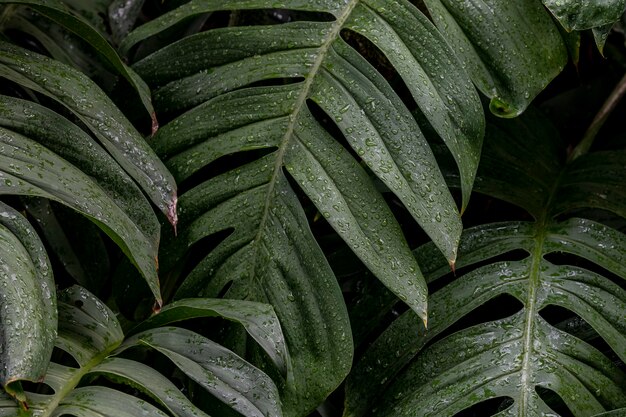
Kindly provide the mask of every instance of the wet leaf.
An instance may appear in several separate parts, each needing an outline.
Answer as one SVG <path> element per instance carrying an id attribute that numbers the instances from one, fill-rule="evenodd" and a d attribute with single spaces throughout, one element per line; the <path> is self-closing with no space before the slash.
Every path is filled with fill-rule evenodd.
<path id="1" fill-rule="evenodd" d="M 85 124 L 105 148 L 139 185 L 168 218 L 172 224 L 176 224 L 176 186 L 170 174 L 146 142 L 121 112 L 97 86 L 81 73 L 65 65 L 46 57 L 6 43 L 0 43 L 0 75 L 19 84 L 50 97 L 65 106 Z"/>
<path id="2" fill-rule="evenodd" d="M 469 0 L 426 0 L 425 2 L 437 26 L 444 34 L 461 60 L 476 86 L 491 100 L 490 108 L 493 113 L 501 117 L 515 117 L 521 114 L 531 102 L 562 70 L 567 62 L 567 51 L 557 27 L 539 0 L 502 1 L 498 0 L 491 0 L 480 2 Z"/>
<path id="3" fill-rule="evenodd" d="M 160 301 L 160 294 L 156 260 L 159 237 L 159 226 L 151 206 L 130 178 L 121 167 L 104 149 L 79 127 L 58 114 L 38 104 L 0 95 L 0 194 L 10 194 L 43 197 L 57 201 L 85 215 L 115 241 L 141 272 L 156 299 Z"/>
<path id="4" fill-rule="evenodd" d="M 194 381 L 221 401 L 241 414 L 248 417 L 282 416 L 277 389 L 272 380 L 262 372 L 232 352 L 208 339 L 188 330 L 174 327 L 164 327 L 148 330 L 131 337 L 121 346 L 119 351 L 135 346 L 147 346 L 161 353 L 171 360 L 178 368 Z"/>
<path id="5" fill-rule="evenodd" d="M 0 4 L 15 4 L 26 5 L 40 14 L 50 19 L 76 35 L 82 40 L 90 45 L 105 62 L 106 62 L 134 88 L 146 110 L 155 124 L 156 118 L 151 99 L 150 91 L 145 84 L 121 59 L 115 50 L 102 35 L 103 32 L 99 32 L 87 21 L 81 16 L 71 12 L 65 4 L 58 0 L 0 0 Z"/>
<path id="6" fill-rule="evenodd" d="M 580 0 L 542 0 L 544 4 L 568 31 L 575 30 L 581 30 L 602 27 L 602 26 L 611 25 L 620 19 L 626 8 L 626 0 L 610 0 L 602 1 Z"/>
<path id="7" fill-rule="evenodd" d="M 63 291 L 59 296 L 59 330 L 55 346 L 76 360 L 77 367 L 52 361 L 43 382 L 53 390 L 46 394 L 25 391 L 31 415 L 63 415 L 121 417 L 135 417 L 140 415 L 186 417 L 208 417 L 205 413 L 195 406 L 176 386 L 170 379 L 146 364 L 116 356 L 133 347 L 150 347 L 161 352 L 204 388 L 246 416 L 281 416 L 275 384 L 266 375 L 225 348 L 188 330 L 171 327 L 160 327 L 145 331 L 125 341 L 119 322 L 111 310 L 85 289 L 75 286 Z M 21 406 L 5 395 L 0 395 L 0 416 L 22 416 Z M 127 388 L 119 385 L 126 385 L 143 394 L 145 399 L 126 394 Z M 105 388 L 95 377 L 104 377 L 110 380 Z M 173 311 L 181 311 L 175 306 Z"/>
<path id="8" fill-rule="evenodd" d="M 117 383 L 128 385 L 143 392 L 161 405 L 176 417 L 207 417 L 209 416 L 191 403 L 171 381 L 152 368 L 139 362 L 116 357 L 114 358 L 108 358 L 92 369 L 91 374 L 104 376 L 109 379 Z"/>
<path id="9" fill-rule="evenodd" d="M 497 415 L 556 415 L 551 404 L 538 394 L 537 387 L 549 389 L 561 398 L 574 416 L 589 416 L 626 406 L 626 373 L 610 359 L 614 355 L 623 362 L 626 358 L 626 327 L 624 323 L 626 296 L 621 280 L 626 278 L 626 234 L 593 220 L 579 217 L 582 208 L 602 208 L 623 216 L 625 188 L 622 179 L 626 175 L 623 151 L 602 152 L 585 155 L 573 163 L 565 164 L 564 146 L 547 121 L 532 110 L 515 121 L 494 121 L 488 127 L 483 163 L 479 171 L 476 189 L 524 207 L 535 217 L 534 221 L 497 223 L 467 229 L 463 234 L 459 251 L 463 266 L 473 266 L 432 295 L 429 327 L 427 332 L 412 311 L 405 313 L 392 323 L 367 350 L 347 381 L 346 416 L 360 416 L 369 412 L 375 416 L 420 415 L 452 416 L 486 400 L 509 399 Z M 565 326 L 546 321 L 544 314 L 549 306 L 559 306 L 590 327 L 608 347 L 602 352 Z M 446 335 L 442 335 L 489 301 L 505 294 L 519 300 L 522 309 L 508 314 L 487 312 L 482 324 L 458 328 Z M 431 260 L 423 269 L 431 282 L 447 274 L 446 261 L 430 243 L 417 250 L 417 258 Z M 570 254 L 576 257 L 557 264 L 550 255 Z M 507 316 L 497 320 L 488 318 L 497 314 Z M 589 267 L 577 266 L 583 258 Z M 531 153 L 534 157 L 533 164 L 528 163 Z"/>
<path id="10" fill-rule="evenodd" d="M 183 299 L 166 305 L 158 314 L 153 316 L 131 331 L 131 335 L 147 329 L 162 326 L 184 320 L 201 317 L 221 317 L 234 322 L 240 323 L 254 339 L 266 352 L 281 371 L 286 374 L 289 357 L 281 327 L 275 312 L 270 305 L 250 301 L 217 299 Z"/>
<path id="11" fill-rule="evenodd" d="M 5 390 L 19 399 L 20 381 L 40 381 L 45 375 L 57 332 L 57 315 L 55 285 L 49 261 L 42 243 L 29 222 L 18 212 L 0 201 L 0 324 L 0 382 Z"/>
<path id="12" fill-rule="evenodd" d="M 154 88 L 155 106 L 160 113 L 177 117 L 158 131 L 151 144 L 184 188 L 187 181 L 196 183 L 204 168 L 224 156 L 255 151 L 254 161 L 205 181 L 181 195 L 179 238 L 164 242 L 160 267 L 182 281 L 176 298 L 196 296 L 242 298 L 272 304 L 281 323 L 293 362 L 295 380 L 277 377 L 286 415 L 301 415 L 310 412 L 342 381 L 351 365 L 351 336 L 344 303 L 335 278 L 313 237 L 288 177 L 292 178 L 313 202 L 323 217 L 376 276 L 426 321 L 426 285 L 393 214 L 360 164 L 359 159 L 396 195 L 452 264 L 456 258 L 456 249 L 462 226 L 459 213 L 417 122 L 384 77 L 359 53 L 343 40 L 341 30 L 356 32 L 380 49 L 404 80 L 422 113 L 449 147 L 460 168 L 464 209 L 468 201 L 480 153 L 484 122 L 477 94 L 449 47 L 430 21 L 408 2 L 355 1 L 201 1 L 193 0 L 132 31 L 120 45 L 125 55 L 141 42 L 191 17 L 217 11 L 276 8 L 324 13 L 335 18 L 330 22 L 307 20 L 271 26 L 226 27 L 198 33 L 162 48 L 131 66 Z M 179 266 L 202 240 L 216 234 L 225 237 L 181 278 Z M 322 125 L 314 115 L 316 106 L 337 129 L 358 157 L 352 156 Z M 270 86 L 253 86 L 259 81 L 273 81 Z"/>

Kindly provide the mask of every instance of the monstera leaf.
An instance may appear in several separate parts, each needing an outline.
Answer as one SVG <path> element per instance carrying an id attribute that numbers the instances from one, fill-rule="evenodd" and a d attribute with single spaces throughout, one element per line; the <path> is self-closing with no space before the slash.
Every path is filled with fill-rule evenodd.
<path id="1" fill-rule="evenodd" d="M 567 50 L 558 28 L 558 24 L 552 20 L 549 12 L 545 9 L 540 0 L 501 1 L 497 0 L 478 1 L 470 0 L 424 0 L 433 19 L 465 66 L 473 81 L 480 90 L 491 99 L 490 108 L 493 113 L 501 117 L 515 117 L 521 114 L 531 102 L 564 67 L 567 62 Z"/>
<path id="2" fill-rule="evenodd" d="M 371 345 L 348 380 L 346 416 L 362 416 L 369 410 L 373 416 L 426 415 L 450 416 L 488 400 L 501 400 L 496 416 L 556 415 L 556 403 L 547 393 L 555 393 L 574 416 L 589 416 L 625 407 L 626 403 L 626 374 L 611 359 L 626 360 L 625 291 L 626 234 L 592 219 L 599 208 L 626 218 L 625 151 L 616 151 L 587 154 L 568 164 L 556 131 L 534 111 L 515 121 L 494 123 L 488 127 L 485 152 L 477 182 L 477 190 L 525 208 L 534 217 L 534 221 L 514 221 L 482 225 L 465 230 L 461 241 L 458 277 L 432 295 L 429 326 L 427 332 L 412 311 L 402 315 Z M 458 323 L 483 304 L 505 293 L 521 302 L 521 308 L 512 315 L 488 309 L 486 322 L 459 330 Z M 445 262 L 430 243 L 415 253 L 431 282 L 447 274 Z M 571 317 L 584 323 L 603 343 L 593 346 L 549 313 L 554 306 L 564 309 Z"/>
<path id="3" fill-rule="evenodd" d="M 35 382 L 41 380 L 44 376 L 52 351 L 57 329 L 57 316 L 55 286 L 49 261 L 42 243 L 28 221 L 19 213 L 0 201 L 0 286 L 2 290 L 0 297 L 1 324 L 0 333 L 0 381 L 4 389 L 23 402 L 25 399 L 21 392 L 19 381 L 24 380 Z"/>
<path id="4" fill-rule="evenodd" d="M 159 127 L 152 103 L 150 91 L 143 80 L 139 77 L 125 64 L 106 38 L 106 24 L 101 18 L 102 8 L 106 9 L 105 4 L 86 1 L 35 0 L 0 0 L 0 10 L 4 16 L 0 31 L 11 29 L 25 33 L 36 39 L 53 58 L 87 73 L 89 68 L 96 72 L 102 72 L 102 68 L 95 69 L 103 64 L 125 80 L 135 91 L 151 118 L 153 133 Z M 87 50 L 82 50 L 85 45 L 89 46 Z M 75 35 L 72 39 L 68 33 Z M 90 55 L 96 56 L 95 61 Z"/>
<path id="5" fill-rule="evenodd" d="M 206 338 L 186 329 L 163 325 L 195 316 L 223 316 L 243 324 L 247 331 L 264 345 L 275 344 L 269 354 L 281 353 L 283 360 L 289 360 L 278 321 L 271 307 L 246 301 L 230 302 L 203 299 L 183 300 L 162 310 L 165 316 L 157 315 L 149 322 L 142 324 L 142 330 L 125 340 L 120 325 L 112 311 L 90 293 L 79 287 L 73 287 L 59 294 L 59 327 L 56 347 L 72 357 L 77 366 L 68 365 L 61 362 L 51 362 L 43 382 L 53 392 L 21 392 L 25 399 L 23 406 L 17 405 L 11 398 L 0 396 L 0 416 L 59 416 L 63 415 L 121 417 L 151 416 L 204 417 L 209 416 L 193 404 L 170 379 L 157 370 L 136 360 L 125 358 L 124 353 L 130 349 L 140 348 L 158 352 L 168 359 L 189 379 L 244 416 L 282 416 L 276 387 L 269 377 L 230 351 Z M 128 387 L 144 395 L 149 401 L 128 394 Z M 103 378 L 111 382 L 99 386 Z"/>
<path id="6" fill-rule="evenodd" d="M 562 25 L 568 31 L 577 30 L 592 29 L 598 48 L 602 51 L 604 44 L 613 25 L 619 19 L 626 9 L 626 0 L 589 1 L 567 0 L 543 0 L 544 4 Z"/>
<path id="7" fill-rule="evenodd" d="M 176 194 L 174 181 L 167 170 L 139 134 L 97 86 L 80 73 L 58 62 L 3 42 L 0 46 L 0 76 L 54 100 L 77 118 L 79 124 L 74 123 L 56 111 L 35 102 L 0 95 L 0 194 L 8 194 L 43 197 L 56 201 L 76 210 L 92 220 L 116 242 L 139 269 L 157 301 L 161 299 L 157 274 L 157 256 L 160 228 L 149 202 L 143 194 L 142 189 L 172 221 L 176 221 Z M 85 125 L 90 133 L 82 129 L 80 125 Z"/>
<path id="8" fill-rule="evenodd" d="M 301 188 L 326 220 L 375 275 L 426 321 L 426 285 L 398 224 L 360 162 L 361 160 L 401 201 L 453 266 L 461 227 L 460 216 L 431 151 L 412 114 L 382 75 L 341 34 L 347 32 L 369 42 L 384 54 L 405 83 L 422 113 L 448 146 L 459 167 L 465 208 L 467 204 L 480 152 L 484 122 L 477 95 L 448 45 L 429 20 L 407 1 L 191 1 L 131 32 L 120 47 L 130 55 L 135 45 L 199 15 L 221 11 L 284 8 L 308 13 L 303 20 L 278 25 L 229 27 L 205 31 L 163 47 L 131 65 L 153 88 L 156 110 L 174 119 L 159 130 L 151 143 L 181 185 L 179 237 L 163 243 L 161 270 L 174 272 L 168 279 L 181 279 L 176 297 L 196 295 L 254 299 L 272 304 L 282 322 L 293 361 L 295 379 L 280 383 L 286 415 L 303 415 L 310 411 L 342 381 L 350 367 L 352 351 L 350 331 L 344 303 L 335 278 L 311 233 L 294 186 Z M 251 162 L 215 176 L 206 172 L 224 156 L 246 152 Z M 202 251 L 200 260 L 181 267 L 191 251 Z M 199 248 L 213 236 L 212 250 Z M 346 140 L 350 151 L 336 139 Z M 334 137 L 326 128 L 338 132 Z"/>

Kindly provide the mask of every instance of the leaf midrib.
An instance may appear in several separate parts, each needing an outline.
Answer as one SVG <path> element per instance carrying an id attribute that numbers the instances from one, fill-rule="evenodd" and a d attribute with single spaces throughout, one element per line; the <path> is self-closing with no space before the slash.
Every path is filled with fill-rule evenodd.
<path id="1" fill-rule="evenodd" d="M 551 223 L 550 210 L 554 197 L 558 190 L 565 172 L 565 165 L 556 178 L 550 190 L 550 194 L 542 211 L 537 218 L 535 229 L 535 246 L 532 253 L 532 262 L 530 270 L 528 288 L 527 304 L 525 310 L 523 340 L 523 355 L 520 379 L 520 383 L 521 394 L 520 403 L 518 408 L 520 417 L 526 417 L 526 411 L 529 407 L 529 396 L 535 389 L 530 379 L 532 358 L 534 353 L 534 346 L 533 348 L 535 321 L 538 314 L 537 307 L 537 290 L 541 284 L 541 263 L 544 253 L 544 247 L 548 232 L 549 226 Z"/>
<path id="2" fill-rule="evenodd" d="M 73 368 L 75 371 L 70 378 L 66 380 L 66 383 L 62 389 L 55 393 L 51 401 L 47 404 L 40 417 L 50 417 L 54 411 L 56 411 L 61 401 L 69 395 L 78 385 L 84 376 L 91 372 L 91 370 L 108 358 L 113 351 L 122 343 L 119 340 L 94 357 L 87 363 L 79 368 Z"/>
<path id="3" fill-rule="evenodd" d="M 297 120 L 301 110 L 306 105 L 306 101 L 309 96 L 316 77 L 323 63 L 332 44 L 339 36 L 340 32 L 349 16 L 360 0 L 351 0 L 341 12 L 336 16 L 336 20 L 323 43 L 318 49 L 319 53 L 312 66 L 308 76 L 306 77 L 301 91 L 295 103 L 294 108 L 290 116 L 289 124 L 278 149 L 276 159 L 272 176 L 269 182 L 264 206 L 264 210 L 260 221 L 258 231 L 253 241 L 253 245 L 257 246 L 262 237 L 273 201 L 272 196 L 277 182 L 284 164 L 284 157 L 290 142 L 293 136 Z"/>

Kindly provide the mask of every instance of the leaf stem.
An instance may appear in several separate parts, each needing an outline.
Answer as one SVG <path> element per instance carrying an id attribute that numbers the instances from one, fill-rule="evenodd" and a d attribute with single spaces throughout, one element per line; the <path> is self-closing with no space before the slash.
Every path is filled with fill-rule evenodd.
<path id="1" fill-rule="evenodd" d="M 597 114 L 578 145 L 573 150 L 568 157 L 568 161 L 572 161 L 587 153 L 591 147 L 598 133 L 608 118 L 619 103 L 626 92 L 626 76 L 625 74 L 613 90 Z"/>

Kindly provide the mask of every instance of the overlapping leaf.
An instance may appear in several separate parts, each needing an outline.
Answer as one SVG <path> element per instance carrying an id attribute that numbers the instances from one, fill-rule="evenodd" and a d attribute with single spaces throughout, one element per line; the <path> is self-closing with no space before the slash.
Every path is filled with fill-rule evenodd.
<path id="1" fill-rule="evenodd" d="M 68 6 L 59 0 L 0 0 L 0 8 L 12 7 L 7 5 L 25 5 L 59 25 L 70 32 L 75 34 L 93 49 L 98 56 L 133 87 L 152 120 L 153 130 L 158 129 L 158 124 L 152 103 L 150 91 L 142 79 L 135 74 L 121 59 L 115 50 L 103 35 L 106 28 L 97 11 L 92 11 L 88 21 L 77 13 L 73 13 Z M 60 59 L 67 64 L 75 64 L 76 57 L 71 55 L 80 55 L 67 48 L 68 41 L 63 42 L 48 33 L 39 29 L 37 22 L 30 22 L 30 19 L 18 15 L 15 23 L 11 22 L 13 16 L 5 16 L 5 20 L 10 21 L 6 25 L 24 32 L 39 40 L 49 51 L 55 59 Z M 65 2 L 69 3 L 84 14 L 88 14 L 89 5 L 83 3 L 82 7 L 74 2 Z M 96 22 L 100 23 L 97 30 L 94 26 Z"/>
<path id="2" fill-rule="evenodd" d="M 24 401 L 19 384 L 20 379 L 34 382 L 42 379 L 46 371 L 56 337 L 57 325 L 56 294 L 51 268 L 43 245 L 32 227 L 22 215 L 4 203 L 0 202 L 0 321 L 0 382 L 6 391 L 16 396 L 20 401 Z"/>
<path id="3" fill-rule="evenodd" d="M 59 295 L 59 334 L 55 345 L 71 356 L 79 366 L 73 367 L 51 362 L 43 382 L 54 391 L 50 394 L 25 392 L 28 413 L 8 397 L 0 396 L 0 416 L 32 415 L 37 416 L 61 415 L 123 417 L 135 417 L 139 415 L 189 417 L 208 417 L 205 413 L 194 405 L 173 382 L 155 369 L 136 361 L 119 357 L 124 351 L 134 347 L 148 347 L 165 355 L 187 376 L 244 416 L 281 416 L 276 388 L 269 377 L 230 351 L 191 331 L 174 327 L 156 327 L 142 332 L 126 340 L 112 311 L 90 293 L 79 287 L 72 287 Z M 98 376 L 102 376 L 116 383 L 130 386 L 146 395 L 151 401 L 146 401 L 109 386 L 96 385 Z M 245 310 L 254 311 L 258 316 L 277 323 L 275 315 L 239 300 Z M 256 334 L 260 330 L 251 325 L 250 332 Z M 202 306 L 196 303 L 197 310 L 203 310 Z"/>
<path id="4" fill-rule="evenodd" d="M 591 1 L 586 0 L 542 0 L 544 4 L 567 31 L 591 29 L 598 47 L 601 52 L 612 27 L 616 21 L 618 21 L 626 9 L 626 1 L 622 0 Z"/>
<path id="5" fill-rule="evenodd" d="M 556 24 L 539 0 L 502 1 L 496 0 L 481 1 L 467 0 L 425 0 L 426 4 L 434 21 L 451 44 L 478 88 L 491 99 L 491 112 L 502 117 L 515 117 L 522 113 L 531 102 L 564 67 L 567 62 L 567 51 Z"/>
<path id="6" fill-rule="evenodd" d="M 90 129 L 93 137 L 61 115 L 39 104 L 4 96 L 0 97 L 0 136 L 2 141 L 0 156 L 0 193 L 43 197 L 55 200 L 84 214 L 97 224 L 120 246 L 141 272 L 156 299 L 160 300 L 156 261 L 159 239 L 159 226 L 150 204 L 136 185 L 135 181 L 149 194 L 157 205 L 175 222 L 175 186 L 170 174 L 139 134 L 102 92 L 88 79 L 70 68 L 37 54 L 3 43 L 0 47 L 0 75 L 57 100 L 71 111 Z"/>
<path id="7" fill-rule="evenodd" d="M 225 238 L 184 276 L 178 297 L 200 293 L 207 296 L 245 297 L 271 303 L 278 313 L 292 354 L 295 380 L 285 380 L 281 390 L 288 415 L 304 415 L 326 397 L 346 375 L 351 361 L 350 331 L 344 304 L 331 270 L 310 233 L 304 213 L 284 170 L 294 179 L 329 223 L 376 276 L 425 319 L 427 288 L 392 213 L 359 163 L 360 158 L 395 194 L 453 264 L 462 222 L 431 151 L 411 113 L 380 73 L 341 37 L 342 30 L 354 31 L 380 49 L 403 79 L 421 111 L 447 144 L 460 167 L 464 208 L 467 204 L 480 152 L 484 121 L 476 94 L 449 47 L 426 17 L 406 1 L 192 1 L 132 31 L 122 44 L 122 50 L 131 53 L 134 45 L 191 17 L 222 10 L 287 8 L 332 16 L 332 21 L 303 20 L 280 25 L 219 28 L 199 33 L 162 48 L 132 66 L 154 88 L 156 110 L 177 118 L 162 128 L 151 143 L 180 182 L 197 182 L 204 168 L 226 155 L 262 149 L 264 155 L 243 166 L 204 181 L 181 196 L 180 237 L 163 247 L 162 268 L 168 271 L 185 259 L 186 253 L 205 238 L 223 231 Z M 321 109 L 347 141 L 357 159 L 326 131 L 312 110 L 312 102 Z"/>
<path id="8" fill-rule="evenodd" d="M 111 271 L 109 255 L 106 248 L 105 239 L 97 226 L 81 215 L 60 205 L 56 205 L 47 199 L 34 197 L 21 197 L 27 213 L 39 227 L 38 230 L 43 240 L 47 243 L 51 256 L 56 256 L 69 276 L 73 278 L 75 282 L 92 292 L 99 292 L 106 283 Z"/>
<path id="9" fill-rule="evenodd" d="M 626 374 L 607 356 L 563 327 L 550 324 L 542 315 L 548 306 L 558 306 L 570 311 L 594 329 L 608 347 L 622 362 L 626 361 L 626 328 L 624 324 L 626 297 L 623 281 L 626 277 L 626 235 L 598 222 L 580 217 L 567 217 L 568 213 L 585 208 L 599 208 L 624 216 L 626 189 L 623 182 L 626 152 L 618 151 L 586 155 L 567 165 L 562 162 L 565 155 L 552 128 L 533 111 L 515 122 L 501 122 L 489 127 L 477 189 L 526 208 L 535 218 L 535 222 L 509 222 L 480 226 L 466 230 L 461 241 L 459 266 L 482 265 L 462 275 L 432 295 L 429 328 L 427 332 L 410 311 L 397 319 L 371 346 L 355 369 L 347 385 L 347 416 L 359 416 L 370 410 L 372 415 L 426 415 L 451 416 L 480 402 L 498 398 L 511 400 L 502 404 L 497 416 L 556 415 L 551 403 L 539 394 L 538 387 L 554 391 L 575 416 L 589 416 L 624 407 L 626 403 Z M 518 299 L 524 308 L 510 316 L 470 327 L 437 340 L 438 336 L 481 305 L 504 293 Z M 418 258 L 431 261 L 422 263 L 431 281 L 445 275 L 445 262 L 430 244 L 418 249 Z M 547 255 L 565 252 L 602 267 L 587 269 L 570 263 L 556 264 Z M 520 260 L 505 260 L 513 250 L 522 250 L 528 255 Z M 617 277 L 611 280 L 608 271 Z"/>
<path id="10" fill-rule="evenodd" d="M 601 27 L 607 25 L 611 25 L 619 19 L 626 9 L 626 0 L 620 0 L 594 1 L 584 0 L 542 0 L 545 5 L 568 31 L 589 29 Z"/>

